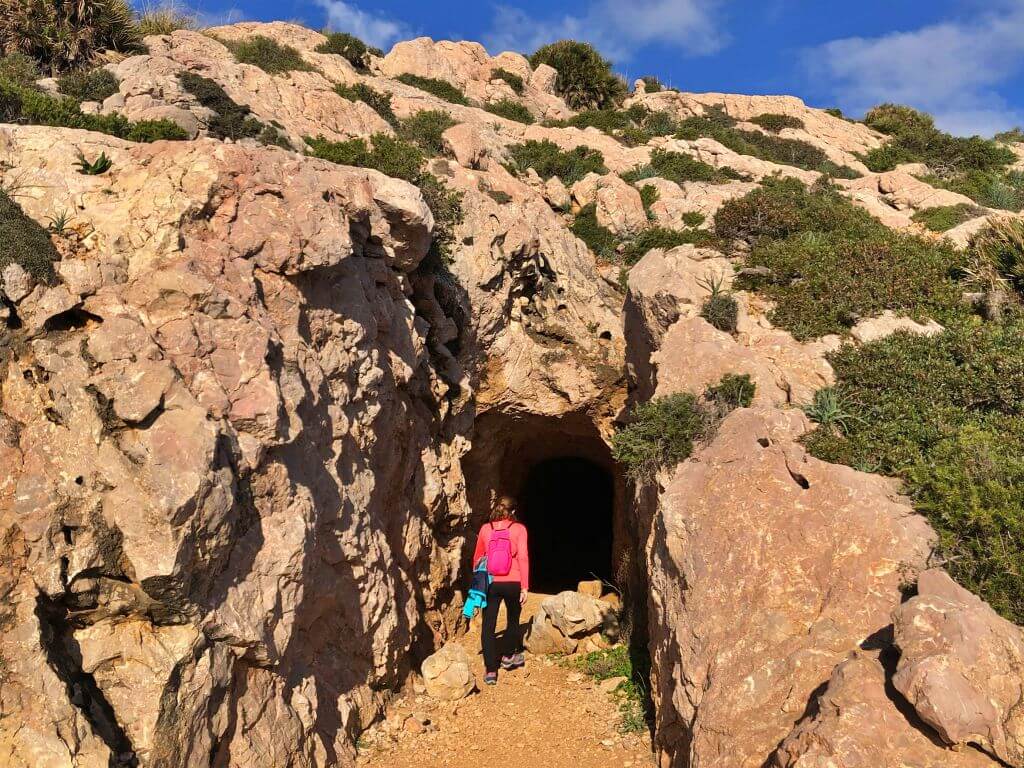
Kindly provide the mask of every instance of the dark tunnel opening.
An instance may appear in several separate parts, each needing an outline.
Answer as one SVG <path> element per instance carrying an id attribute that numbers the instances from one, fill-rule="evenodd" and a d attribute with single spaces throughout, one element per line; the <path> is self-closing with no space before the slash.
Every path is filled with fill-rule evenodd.
<path id="1" fill-rule="evenodd" d="M 519 494 L 520 516 L 529 533 L 532 590 L 550 594 L 575 589 L 580 580 L 598 579 L 611 584 L 615 577 L 612 559 L 615 491 L 613 477 L 606 469 L 587 459 L 577 456 L 561 456 L 540 461 L 529 468 Z"/>

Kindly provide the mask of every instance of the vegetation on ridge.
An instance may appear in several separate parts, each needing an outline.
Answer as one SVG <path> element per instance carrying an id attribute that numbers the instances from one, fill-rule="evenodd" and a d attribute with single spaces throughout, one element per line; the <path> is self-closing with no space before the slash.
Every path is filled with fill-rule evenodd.
<path id="1" fill-rule="evenodd" d="M 55 276 L 53 265 L 60 257 L 46 230 L 32 219 L 25 215 L 18 204 L 4 191 L 0 189 L 0 272 L 11 263 L 17 263 L 36 280 L 45 283 L 52 283 Z"/>
<path id="2" fill-rule="evenodd" d="M 602 109 L 616 105 L 626 94 L 626 84 L 611 71 L 611 64 L 590 44 L 572 40 L 561 40 L 541 47 L 530 56 L 530 64 L 535 68 L 542 64 L 546 64 L 554 68 L 558 74 L 555 85 L 556 91 L 573 110 Z"/>

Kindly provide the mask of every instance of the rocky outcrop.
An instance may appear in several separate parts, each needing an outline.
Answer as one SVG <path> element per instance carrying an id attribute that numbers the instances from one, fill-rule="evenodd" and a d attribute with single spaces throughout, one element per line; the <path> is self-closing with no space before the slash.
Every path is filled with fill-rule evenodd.
<path id="1" fill-rule="evenodd" d="M 983 601 L 958 585 L 942 570 L 928 570 L 917 581 L 917 594 L 899 608 L 895 616 L 895 642 L 901 652 L 892 684 L 911 704 L 922 720 L 934 729 L 944 743 L 957 746 L 972 745 L 1011 765 L 1024 764 L 1024 712 L 1020 709 L 1024 690 L 1024 634 L 1021 629 L 999 616 Z"/>

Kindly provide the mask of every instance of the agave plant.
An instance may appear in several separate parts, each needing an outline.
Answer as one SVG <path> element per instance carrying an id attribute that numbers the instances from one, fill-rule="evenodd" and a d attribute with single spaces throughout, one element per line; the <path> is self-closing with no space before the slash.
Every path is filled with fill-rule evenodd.
<path id="1" fill-rule="evenodd" d="M 103 50 L 111 50 L 125 53 L 136 52 L 143 49 L 140 35 L 133 10 L 126 0 L 0 0 L 0 50 L 6 53 L 21 52 L 31 57 L 54 76 L 66 71 L 84 66 Z"/>
<path id="2" fill-rule="evenodd" d="M 113 162 L 103 151 L 94 161 L 89 161 L 80 150 L 78 156 L 77 165 L 81 174 L 88 175 L 102 175 L 112 168 Z"/>

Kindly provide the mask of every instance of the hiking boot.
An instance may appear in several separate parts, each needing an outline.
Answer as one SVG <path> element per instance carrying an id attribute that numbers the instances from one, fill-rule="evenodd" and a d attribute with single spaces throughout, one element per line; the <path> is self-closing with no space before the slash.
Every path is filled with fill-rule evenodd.
<path id="1" fill-rule="evenodd" d="M 506 670 L 512 670 L 525 666 L 525 657 L 521 652 L 510 656 L 503 656 L 501 660 L 501 667 Z"/>
<path id="2" fill-rule="evenodd" d="M 484 677 L 484 683 L 487 685 L 495 685 L 497 682 L 497 672 L 487 672 Z"/>

